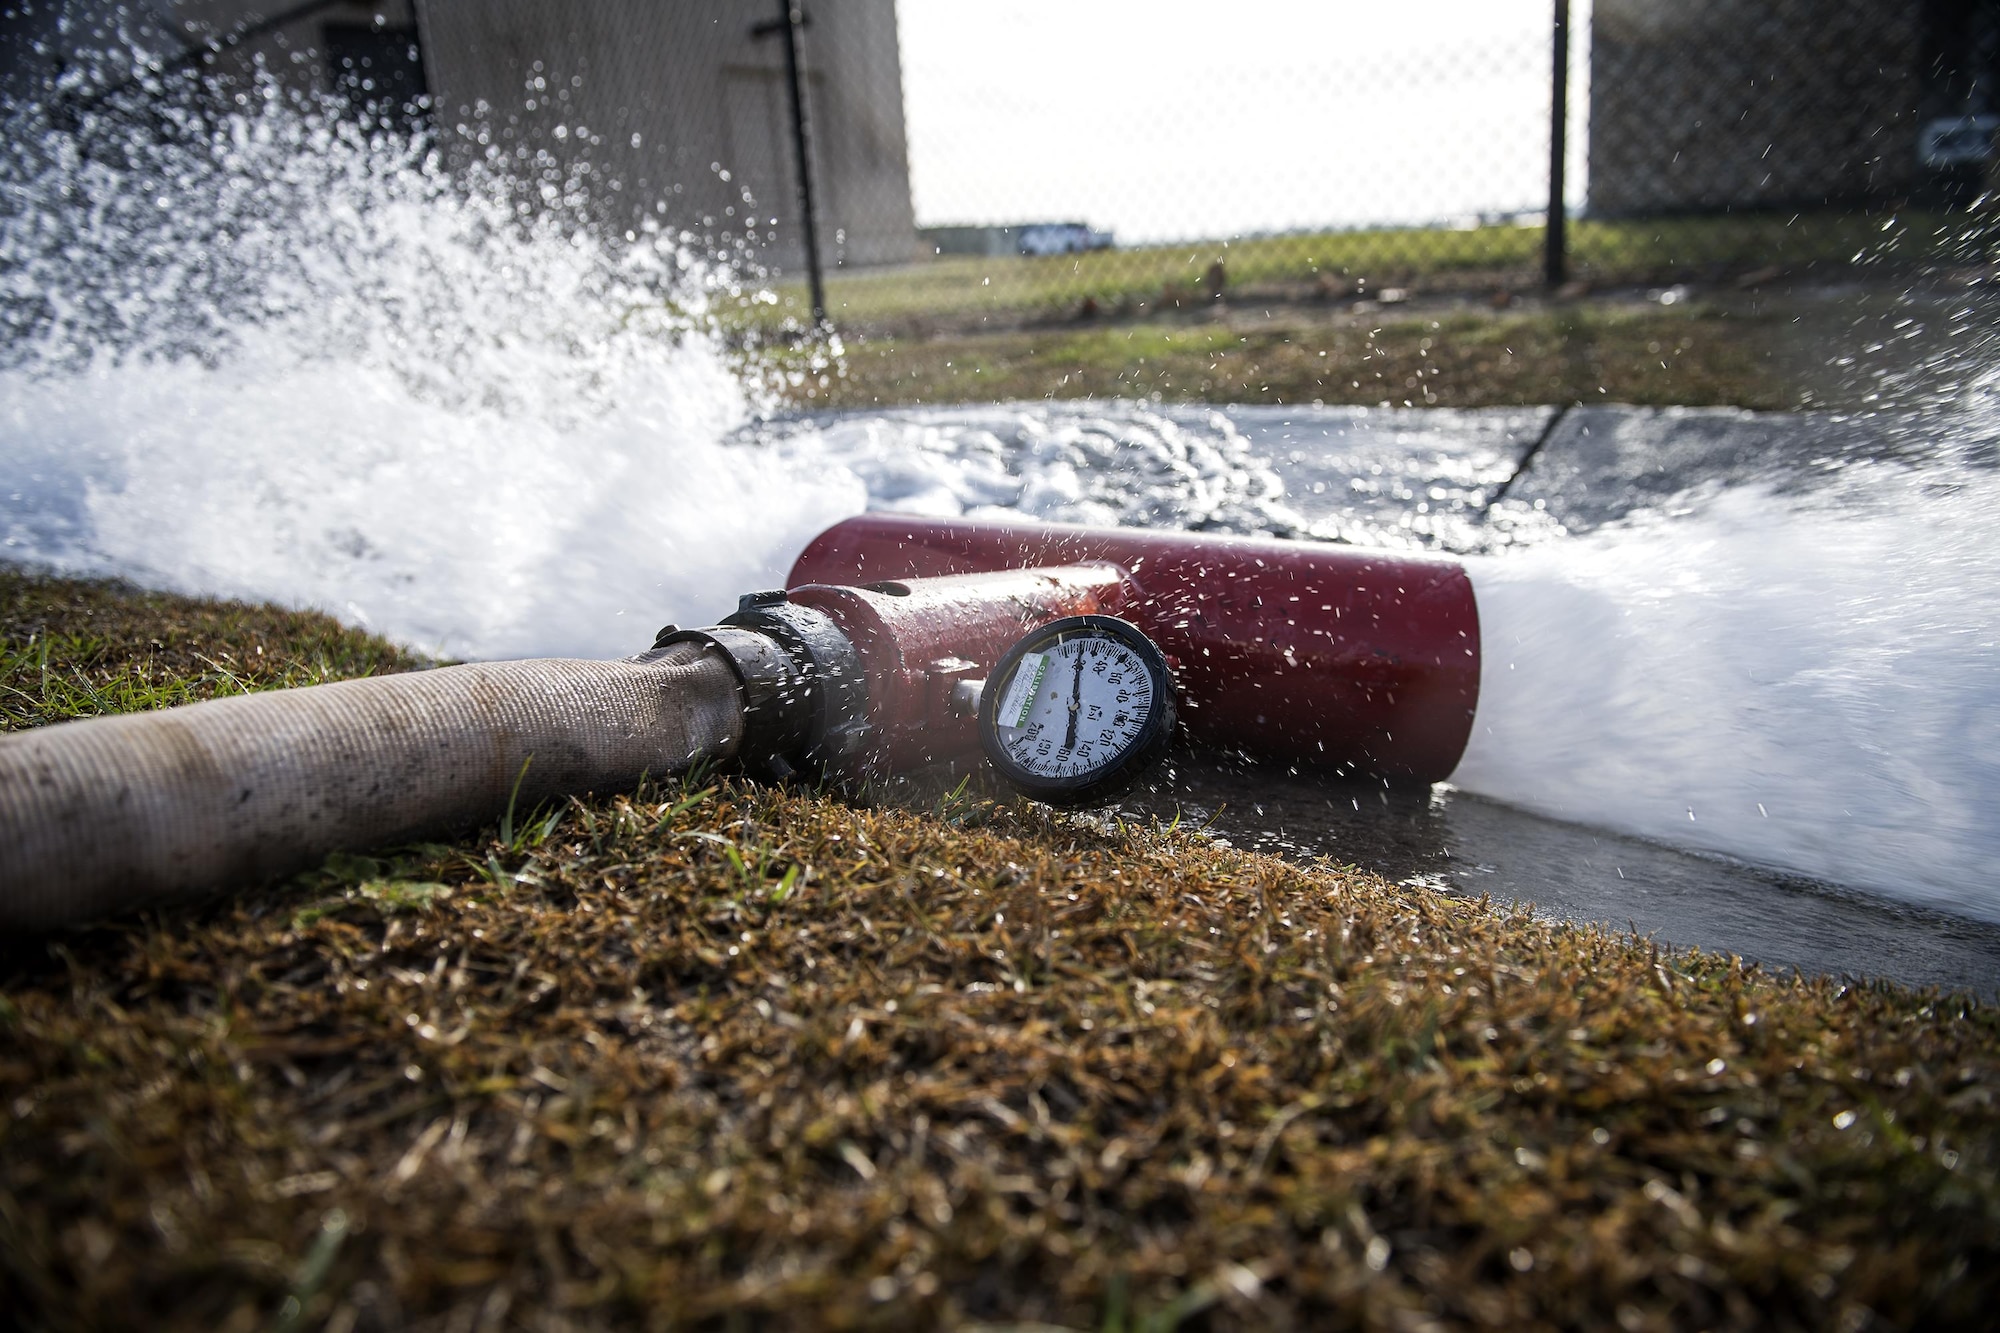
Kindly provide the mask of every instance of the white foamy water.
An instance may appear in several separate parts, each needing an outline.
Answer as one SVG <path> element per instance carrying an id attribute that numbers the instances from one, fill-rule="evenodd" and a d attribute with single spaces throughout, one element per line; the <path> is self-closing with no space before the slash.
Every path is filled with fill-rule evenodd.
<path id="1" fill-rule="evenodd" d="M 1483 681 L 1473 740 L 1452 782 L 1470 791 L 1543 812 L 2000 921 L 2000 540 L 2000 476 L 1979 467 L 1856 464 L 1815 494 L 1781 496 L 1758 486 L 1681 497 L 1670 515 L 1644 514 L 1580 537 L 1470 563 L 1482 619 Z"/>
<path id="2" fill-rule="evenodd" d="M 771 441 L 748 440 L 746 395 L 706 342 L 692 339 L 608 386 L 617 407 L 562 413 L 428 401 L 392 372 L 345 363 L 269 362 L 243 352 L 214 367 L 189 362 L 122 364 L 67 375 L 0 372 L 0 458 L 10 479 L 0 497 L 0 538 L 14 558 L 189 591 L 313 606 L 438 655 L 477 657 L 558 654 L 612 657 L 644 649 L 660 622 L 712 623 L 746 590 L 781 585 L 792 558 L 821 529 L 868 506 L 936 514 L 1022 513 L 1050 520 L 1256 529 L 1283 518 L 1270 474 L 1243 455 L 1244 443 L 1223 420 L 1204 432 L 1132 406 L 980 412 L 963 421 L 859 419 L 783 427 Z"/>
<path id="3" fill-rule="evenodd" d="M 585 226 L 574 179 L 529 182 L 557 193 L 551 205 L 526 210 L 514 175 L 493 169 L 448 176 L 421 143 L 364 133 L 266 88 L 222 116 L 168 99 L 137 123 L 106 114 L 62 130 L 14 107 L 0 203 L 0 538 L 13 558 L 184 590 L 316 606 L 435 654 L 487 656 L 559 650 L 604 654 L 644 648 L 659 620 L 687 611 L 693 589 L 769 580 L 811 531 L 865 503 L 853 478 L 722 444 L 756 404 L 711 327 L 714 305 L 740 291 L 729 273 L 655 225 L 606 241 Z"/>
<path id="4" fill-rule="evenodd" d="M 795 460 L 818 459 L 845 469 L 865 486 L 872 508 L 939 516 L 1024 515 L 1047 521 L 1248 533 L 1293 533 L 1305 523 L 1284 500 L 1284 484 L 1229 417 L 1219 411 L 1157 410 L 1142 404 L 1112 401 L 911 409 L 830 417 L 819 422 L 778 424 L 780 450 Z"/>
<path id="5" fill-rule="evenodd" d="M 0 174 L 0 539 L 10 557 L 73 572 L 122 575 L 151 585 L 320 608 L 428 652 L 447 656 L 620 655 L 644 649 L 660 622 L 712 622 L 745 590 L 774 586 L 813 533 L 870 505 L 944 513 L 1004 510 L 1059 520 L 1268 527 L 1278 485 L 1224 418 L 1190 425 L 1129 407 L 754 426 L 771 404 L 719 332 L 715 310 L 756 294 L 728 268 L 656 226 L 617 233 L 589 225 L 579 178 L 530 181 L 540 199 L 524 211 L 517 174 L 496 169 L 446 174 L 420 144 L 364 134 L 265 90 L 265 98 L 218 119 L 181 109 L 172 135 L 108 122 L 60 132 L 19 111 Z"/>
<path id="6" fill-rule="evenodd" d="M 713 359 L 692 346 L 662 359 L 654 378 L 621 382 L 622 408 L 561 421 L 530 413 L 450 406 L 413 397 L 395 374 L 344 364 L 266 364 L 247 356 L 213 368 L 187 363 L 118 366 L 60 378 L 1 377 L 10 493 L 5 540 L 16 555 L 72 571 L 117 574 L 176 589 L 318 607 L 434 654 L 487 657 L 547 653 L 612 656 L 644 649 L 661 620 L 715 617 L 734 604 L 723 590 L 772 585 L 811 534 L 866 502 L 855 480 L 719 444 L 742 393 Z"/>

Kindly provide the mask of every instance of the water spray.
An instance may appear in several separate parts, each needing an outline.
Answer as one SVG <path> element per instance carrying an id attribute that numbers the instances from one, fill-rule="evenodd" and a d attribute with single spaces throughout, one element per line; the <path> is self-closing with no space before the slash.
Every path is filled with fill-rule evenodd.
<path id="1" fill-rule="evenodd" d="M 1427 782 L 1447 776 L 1467 743 L 1478 686 L 1477 613 L 1464 571 L 1449 562 L 1299 542 L 874 515 L 836 524 L 800 556 L 786 590 L 752 593 L 718 626 L 663 629 L 648 652 L 621 662 L 550 660 L 476 664 L 208 702 L 146 714 L 83 720 L 0 739 L 0 924 L 38 929 L 152 905 L 226 884 L 263 882 L 312 865 L 327 854 L 448 833 L 493 817 L 510 804 L 617 790 L 712 762 L 848 782 L 985 757 L 1025 795 L 1065 807 L 1106 803 L 1142 777 L 1176 734 L 1338 774 Z"/>

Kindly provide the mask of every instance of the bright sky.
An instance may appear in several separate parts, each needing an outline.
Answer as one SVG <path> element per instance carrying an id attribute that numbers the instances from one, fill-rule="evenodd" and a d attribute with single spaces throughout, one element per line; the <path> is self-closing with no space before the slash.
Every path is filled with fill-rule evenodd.
<path id="1" fill-rule="evenodd" d="M 913 189 L 920 224 L 1076 219 L 1116 230 L 1121 241 L 1227 235 L 1369 221 L 1428 221 L 1541 207 L 1545 194 L 1551 0 L 1203 0 L 988 0 L 898 0 Z M 1573 37 L 1572 107 L 1583 105 L 1582 42 Z M 1580 198 L 1580 161 L 1571 170 Z"/>

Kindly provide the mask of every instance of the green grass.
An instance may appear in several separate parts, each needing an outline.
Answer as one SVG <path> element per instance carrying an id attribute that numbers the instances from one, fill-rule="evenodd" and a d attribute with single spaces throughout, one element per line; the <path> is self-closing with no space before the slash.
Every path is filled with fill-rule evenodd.
<path id="1" fill-rule="evenodd" d="M 2000 1015 L 1968 997 L 1786 975 L 1390 883 L 1354 869 L 1239 853 L 1181 829 L 1065 817 L 954 791 L 917 810 L 713 776 L 528 810 L 454 843 L 341 856 L 285 887 L 223 885 L 210 903 L 0 947 L 0 1301 L 25 1327 L 241 1329 L 740 1327 L 1384 1328 L 1984 1328 L 2000 1288 Z M 40 681 L 145 668 L 156 699 L 222 689 L 199 658 L 324 675 L 411 665 L 390 647 L 290 613 L 161 597 L 114 586 L 14 578 L 4 636 L 87 650 L 14 677 L 29 725 L 72 708 Z"/>
<path id="2" fill-rule="evenodd" d="M 1574 288 L 1553 298 L 1539 289 L 1540 229 L 1515 227 L 1343 233 L 1045 258 L 943 259 L 899 269 L 836 274 L 828 293 L 844 354 L 830 359 L 824 343 L 759 347 L 779 397 L 808 408 L 1109 396 L 1228 402 L 1472 407 L 1588 401 L 1774 409 L 1873 406 L 1863 375 L 1838 372 L 1841 350 L 1867 358 L 1882 349 L 1869 343 L 1903 347 L 1887 316 L 1914 285 L 1961 282 L 1993 241 L 1989 220 L 1941 215 L 1768 215 L 1635 222 L 1580 221 L 1573 229 Z M 1631 284 L 1691 284 L 1671 306 L 1646 300 Z M 767 315 L 796 314 L 797 292 L 787 293 Z M 1838 293 L 1866 289 L 1870 299 L 1843 302 Z"/>
<path id="3" fill-rule="evenodd" d="M 181 598 L 119 584 L 51 578 L 17 566 L 0 564 L 0 731 L 101 714 L 139 711 L 236 694 L 411 669 L 425 662 L 368 634 L 342 626 L 324 614 L 257 605 Z"/>
<path id="4" fill-rule="evenodd" d="M 1323 301 L 1344 299 L 1393 286 L 1417 290 L 1532 286 L 1539 281 L 1545 234 L 1540 226 L 1495 225 L 1455 229 L 1382 229 L 1140 247 L 1072 256 L 943 257 L 893 269 L 836 271 L 827 282 L 828 315 L 847 332 L 904 333 L 1010 324 L 1077 310 L 1087 302 L 1108 313 L 1144 315 L 1197 307 L 1210 299 L 1209 266 L 1221 262 L 1224 293 L 1243 300 Z M 1596 284 L 1669 282 L 1765 268 L 1836 273 L 1930 263 L 1963 250 L 1968 224 L 1949 215 L 1833 213 L 1797 216 L 1774 214 L 1633 220 L 1577 220 L 1569 228 L 1572 273 Z M 777 305 L 751 307 L 736 319 L 797 319 L 807 307 L 802 285 L 779 285 Z"/>
<path id="5" fill-rule="evenodd" d="M 1800 405 L 1800 390 L 1788 380 L 1779 352 L 1796 330 L 1782 319 L 1710 307 L 1582 304 L 1513 312 L 1440 311 L 1434 316 L 1302 317 L 1291 311 L 1261 319 L 1255 312 L 1216 321 L 1139 321 L 984 334 L 857 338 L 849 344 L 839 374 L 794 396 L 802 405 L 853 407 L 1049 398 L 1158 397 L 1170 401 L 1476 407 L 1587 401 L 1784 408 Z"/>

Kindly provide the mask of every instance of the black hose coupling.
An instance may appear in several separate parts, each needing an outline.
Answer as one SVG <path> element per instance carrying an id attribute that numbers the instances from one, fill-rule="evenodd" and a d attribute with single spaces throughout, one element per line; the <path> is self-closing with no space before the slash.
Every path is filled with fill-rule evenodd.
<path id="1" fill-rule="evenodd" d="M 790 603 L 782 590 L 745 594 L 737 612 L 715 627 L 682 631 L 669 625 L 654 643 L 655 652 L 679 642 L 699 642 L 723 654 L 738 679 L 744 704 L 745 727 L 739 758 L 745 765 L 782 778 L 797 770 L 830 777 L 848 771 L 867 739 L 867 683 L 858 652 L 832 619 L 820 611 Z"/>

